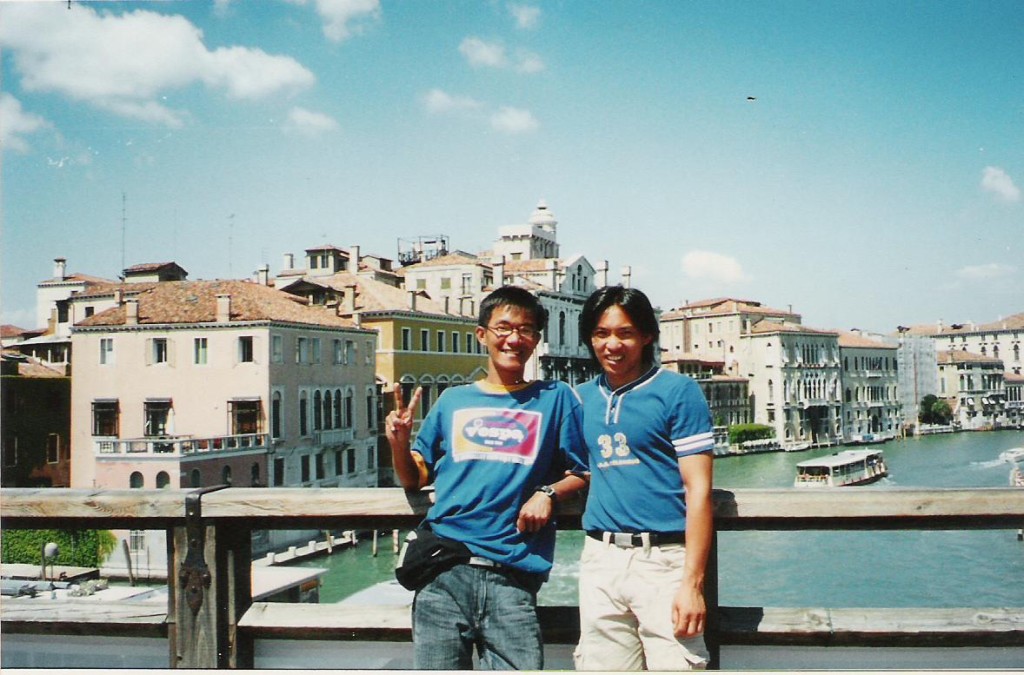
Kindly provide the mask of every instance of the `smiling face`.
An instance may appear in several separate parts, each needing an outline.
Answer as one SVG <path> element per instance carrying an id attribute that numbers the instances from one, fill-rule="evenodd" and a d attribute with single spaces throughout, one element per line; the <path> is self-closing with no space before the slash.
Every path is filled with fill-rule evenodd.
<path id="1" fill-rule="evenodd" d="M 637 379 L 644 373 L 648 364 L 643 363 L 644 348 L 653 342 L 653 336 L 644 334 L 636 327 L 628 314 L 618 305 L 611 305 L 600 316 L 590 337 L 594 353 L 603 369 L 612 388 L 616 389 Z"/>
<path id="2" fill-rule="evenodd" d="M 494 308 L 486 327 L 480 325 L 476 329 L 477 338 L 487 349 L 489 356 L 487 381 L 495 384 L 514 385 L 522 382 L 525 368 L 537 345 L 538 339 L 537 327 L 532 313 L 519 307 L 505 305 Z M 506 336 L 498 335 L 511 329 L 515 329 Z M 520 330 L 527 333 L 529 337 L 524 337 Z"/>

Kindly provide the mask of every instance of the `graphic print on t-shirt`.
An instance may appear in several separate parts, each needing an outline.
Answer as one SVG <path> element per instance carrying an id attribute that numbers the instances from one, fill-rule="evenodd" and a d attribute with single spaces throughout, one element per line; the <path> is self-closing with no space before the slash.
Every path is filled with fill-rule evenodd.
<path id="1" fill-rule="evenodd" d="M 543 415 L 538 411 L 513 410 L 497 408 L 468 408 L 453 411 L 452 457 L 455 462 L 478 460 L 509 462 L 533 465 L 539 449 Z"/>

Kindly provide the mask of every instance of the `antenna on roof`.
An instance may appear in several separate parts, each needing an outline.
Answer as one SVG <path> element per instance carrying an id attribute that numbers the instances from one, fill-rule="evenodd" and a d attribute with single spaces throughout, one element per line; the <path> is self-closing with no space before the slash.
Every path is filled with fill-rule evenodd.
<path id="1" fill-rule="evenodd" d="M 123 190 L 122 195 L 122 207 L 121 230 L 121 273 L 119 276 L 120 279 L 124 280 L 124 271 L 126 267 L 125 253 L 126 249 L 126 194 Z"/>
<path id="2" fill-rule="evenodd" d="M 232 213 L 228 216 L 229 223 L 228 242 L 228 255 L 229 271 L 228 278 L 233 280 L 232 253 L 232 244 L 233 226 L 235 215 L 236 214 Z"/>

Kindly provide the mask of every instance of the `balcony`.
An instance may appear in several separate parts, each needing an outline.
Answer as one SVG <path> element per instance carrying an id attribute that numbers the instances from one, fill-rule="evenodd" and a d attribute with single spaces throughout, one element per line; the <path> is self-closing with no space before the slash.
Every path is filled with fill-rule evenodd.
<path id="1" fill-rule="evenodd" d="M 345 429 L 325 430 L 313 431 L 313 444 L 318 445 L 327 446 L 340 445 L 353 442 L 355 438 L 354 429 L 350 428 Z"/>
<path id="2" fill-rule="evenodd" d="M 205 453 L 244 450 L 268 449 L 268 435 L 263 433 L 255 433 L 197 438 L 190 436 L 170 436 L 146 437 L 131 439 L 94 439 L 95 454 L 102 456 L 116 455 L 136 457 L 141 456 L 152 456 L 181 457 Z"/>

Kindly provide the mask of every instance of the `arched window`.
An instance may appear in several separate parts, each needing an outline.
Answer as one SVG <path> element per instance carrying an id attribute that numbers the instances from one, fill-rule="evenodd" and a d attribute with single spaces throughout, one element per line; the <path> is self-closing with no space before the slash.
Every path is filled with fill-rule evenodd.
<path id="1" fill-rule="evenodd" d="M 342 393 L 340 389 L 336 389 L 334 393 L 333 415 L 334 427 L 339 429 L 344 427 L 342 417 Z"/>
<path id="2" fill-rule="evenodd" d="M 223 484 L 232 485 L 232 477 L 231 466 L 226 465 L 222 468 L 221 477 L 221 481 Z"/>
<path id="3" fill-rule="evenodd" d="M 168 488 L 170 481 L 169 475 L 166 471 L 161 471 L 157 474 L 156 481 L 156 487 L 159 489 Z"/>
<path id="4" fill-rule="evenodd" d="M 332 392 L 329 390 L 324 393 L 323 404 L 323 411 L 324 429 L 332 429 Z"/>
<path id="5" fill-rule="evenodd" d="M 323 422 L 321 404 L 321 395 L 320 391 L 315 391 L 313 395 L 313 413 L 314 417 L 313 424 L 313 430 L 318 431 L 322 429 Z"/>
<path id="6" fill-rule="evenodd" d="M 282 437 L 282 397 L 280 392 L 274 392 L 272 396 L 271 407 L 271 436 L 276 439 Z"/>
<path id="7" fill-rule="evenodd" d="M 190 487 L 194 488 L 198 488 L 202 486 L 201 474 L 199 469 L 193 469 L 190 473 Z"/>
<path id="8" fill-rule="evenodd" d="M 308 404 L 307 393 L 303 391 L 300 393 L 299 400 L 299 430 L 300 436 L 308 436 Z"/>
<path id="9" fill-rule="evenodd" d="M 559 326 L 558 343 L 560 346 L 565 345 L 566 337 L 565 339 L 566 327 L 566 316 L 563 310 L 559 315 Z"/>
<path id="10" fill-rule="evenodd" d="M 251 466 L 250 485 L 253 487 L 262 487 L 261 477 L 261 471 L 259 463 L 253 463 Z"/>
<path id="11" fill-rule="evenodd" d="M 139 489 L 144 487 L 144 478 L 141 472 L 135 471 L 130 475 L 129 482 L 129 487 L 133 489 Z"/>

